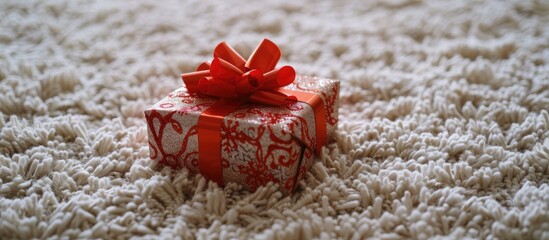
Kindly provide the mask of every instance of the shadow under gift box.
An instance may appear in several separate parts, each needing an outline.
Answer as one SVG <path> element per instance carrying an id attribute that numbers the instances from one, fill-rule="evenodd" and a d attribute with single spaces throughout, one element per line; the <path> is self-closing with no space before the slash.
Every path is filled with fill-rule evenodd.
<path id="1" fill-rule="evenodd" d="M 221 129 L 221 155 L 222 177 L 224 183 L 235 182 L 252 191 L 270 182 L 278 183 L 282 192 L 286 194 L 292 193 L 298 182 L 302 179 L 315 160 L 316 136 L 315 115 L 311 106 L 303 102 L 296 102 L 278 106 L 272 106 L 250 103 L 246 103 L 223 118 Z M 212 151 L 213 147 L 209 149 L 198 149 L 198 121 L 200 114 L 220 99 L 212 97 L 188 93 L 185 87 L 181 87 L 145 111 L 148 129 L 150 153 L 151 159 L 174 168 L 187 168 L 191 174 L 199 173 L 199 151 Z M 305 76 L 297 76 L 294 83 L 283 88 L 315 93 L 323 100 L 326 111 L 326 121 L 328 141 L 332 139 L 338 120 L 339 81 Z"/>

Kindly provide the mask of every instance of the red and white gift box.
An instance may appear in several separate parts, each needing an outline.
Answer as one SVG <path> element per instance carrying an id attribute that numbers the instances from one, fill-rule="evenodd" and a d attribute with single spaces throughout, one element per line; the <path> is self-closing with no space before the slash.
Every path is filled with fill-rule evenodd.
<path id="1" fill-rule="evenodd" d="M 228 182 L 235 182 L 252 191 L 270 182 L 278 183 L 283 193 L 291 193 L 313 163 L 322 146 L 330 139 L 337 127 L 339 85 L 339 81 L 298 75 L 290 84 L 273 90 L 297 96 L 297 101 L 286 101 L 276 105 L 271 105 L 245 100 L 236 101 L 203 94 L 188 89 L 189 85 L 177 89 L 145 111 L 148 129 L 150 152 L 151 159 L 174 168 L 186 168 L 192 173 L 199 173 L 221 185 Z M 214 127 L 209 123 L 212 118 L 220 124 Z M 318 104 L 309 99 L 317 99 Z"/>

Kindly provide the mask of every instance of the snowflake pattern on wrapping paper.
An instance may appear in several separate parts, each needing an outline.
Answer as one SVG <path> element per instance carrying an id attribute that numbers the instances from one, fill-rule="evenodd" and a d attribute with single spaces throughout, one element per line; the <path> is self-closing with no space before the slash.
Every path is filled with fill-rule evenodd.
<path id="1" fill-rule="evenodd" d="M 259 187 L 271 182 L 275 183 L 279 183 L 279 179 L 275 177 L 273 173 L 269 170 L 266 164 L 258 159 L 259 160 L 246 161 L 242 164 L 238 164 L 232 169 L 246 177 L 244 180 L 252 191 L 254 191 Z"/>
<path id="2" fill-rule="evenodd" d="M 237 121 L 228 120 L 225 125 L 223 124 L 221 129 L 222 141 L 221 139 L 222 151 L 228 152 L 236 149 L 238 145 L 246 143 L 250 144 L 254 144 L 259 141 L 257 138 L 251 137 L 245 132 L 239 129 L 240 123 Z M 254 129 L 248 129 L 248 132 Z"/>
<path id="3" fill-rule="evenodd" d="M 293 135 L 297 135 L 313 144 L 314 142 L 310 135 L 307 123 L 304 118 L 298 116 L 290 112 L 274 113 L 254 107 L 246 108 L 244 112 L 238 112 L 233 115 L 238 119 L 249 117 L 259 120 L 259 124 L 255 127 L 242 127 L 239 121 L 227 120 L 222 128 L 222 151 L 233 158 L 238 158 L 240 161 L 233 161 L 230 167 L 232 171 L 244 177 L 245 184 L 252 190 L 269 182 L 279 183 L 285 179 L 279 177 L 284 175 L 284 170 L 296 165 L 300 158 L 301 148 L 296 149 L 296 145 L 301 145 L 300 141 Z M 294 180 L 289 181 L 285 180 L 283 187 L 290 191 L 294 186 L 293 184 Z M 262 143 L 261 140 L 267 138 L 268 144 Z M 289 107 L 298 110 L 302 110 L 302 107 Z M 312 151 L 308 151 L 308 156 L 312 158 Z"/>
<path id="4" fill-rule="evenodd" d="M 265 125 L 269 131 L 270 135 L 270 140 L 277 144 L 269 146 L 266 158 L 274 157 L 273 151 L 277 150 L 281 150 L 287 153 L 291 157 L 285 161 L 283 156 L 279 157 L 276 161 L 271 161 L 271 164 L 276 165 L 288 166 L 295 163 L 296 159 L 293 158 L 298 156 L 299 153 L 291 152 L 289 147 L 283 147 L 286 146 L 301 143 L 292 136 L 296 135 L 298 139 L 301 139 L 308 146 L 313 146 L 317 143 L 310 135 L 308 127 L 304 118 L 290 113 L 286 113 L 282 114 L 276 113 L 264 112 L 260 109 L 256 108 L 252 108 L 247 111 L 258 115 L 261 123 Z M 281 128 L 282 137 L 275 134 L 272 125 L 282 122 L 282 121 L 289 122 L 286 126 L 290 129 Z"/>

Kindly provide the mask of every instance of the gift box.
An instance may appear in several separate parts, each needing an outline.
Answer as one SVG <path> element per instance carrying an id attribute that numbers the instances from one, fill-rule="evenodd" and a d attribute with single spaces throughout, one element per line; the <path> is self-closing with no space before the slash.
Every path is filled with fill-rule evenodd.
<path id="1" fill-rule="evenodd" d="M 148 127 L 149 143 L 151 159 L 174 168 L 186 168 L 191 173 L 198 173 L 221 185 L 231 182 L 237 183 L 252 191 L 269 182 L 279 183 L 283 193 L 288 194 L 294 190 L 298 181 L 303 178 L 322 148 L 331 137 L 337 126 L 339 85 L 339 81 L 307 76 L 296 76 L 293 68 L 286 66 L 278 69 L 274 68 L 280 56 L 280 49 L 266 38 L 246 61 L 225 43 L 219 44 L 214 51 L 214 60 L 210 63 L 204 63 L 199 66 L 196 72 L 183 74 L 184 86 L 170 93 L 163 99 L 145 111 Z"/>

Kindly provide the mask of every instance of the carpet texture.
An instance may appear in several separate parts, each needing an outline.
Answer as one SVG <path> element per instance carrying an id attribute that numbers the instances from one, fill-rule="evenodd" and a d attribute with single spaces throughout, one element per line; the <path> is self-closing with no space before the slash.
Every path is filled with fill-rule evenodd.
<path id="1" fill-rule="evenodd" d="M 0 238 L 13 239 L 44 238 L 144 238 L 222 239 L 237 238 L 294 239 L 432 238 L 549 239 L 549 1 L 432 1 L 410 0 L 371 1 L 180 1 L 76 1 L 2 0 L 0 4 L 0 223 Z M 211 51 L 219 41 L 227 41 L 246 57 L 264 37 L 272 38 L 283 50 L 282 64 L 292 64 L 299 74 L 341 79 L 340 123 L 334 141 L 325 147 L 306 180 L 300 182 L 298 191 L 291 197 L 283 197 L 274 184 L 250 193 L 235 185 L 219 188 L 199 177 L 188 177 L 187 173 L 157 166 L 150 161 L 143 110 L 182 84 L 179 74 L 193 70 L 198 63 L 211 58 Z"/>

